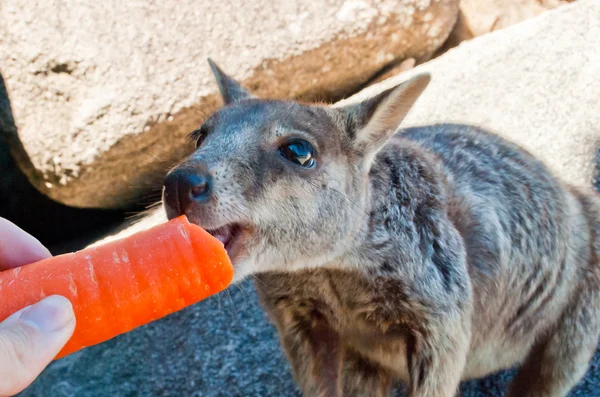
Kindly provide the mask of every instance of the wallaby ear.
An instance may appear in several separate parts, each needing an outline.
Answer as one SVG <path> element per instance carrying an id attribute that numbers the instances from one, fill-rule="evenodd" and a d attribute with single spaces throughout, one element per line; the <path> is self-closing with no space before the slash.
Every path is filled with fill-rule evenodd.
<path id="1" fill-rule="evenodd" d="M 236 81 L 221 70 L 212 59 L 208 58 L 208 62 L 217 81 L 223 101 L 226 105 L 247 99 L 254 98 L 254 96 Z"/>
<path id="2" fill-rule="evenodd" d="M 354 142 L 354 146 L 368 154 L 374 155 L 392 137 L 411 108 L 431 80 L 430 74 L 424 72 L 402 83 L 360 103 L 347 106 L 341 109 L 345 112 L 347 133 Z"/>

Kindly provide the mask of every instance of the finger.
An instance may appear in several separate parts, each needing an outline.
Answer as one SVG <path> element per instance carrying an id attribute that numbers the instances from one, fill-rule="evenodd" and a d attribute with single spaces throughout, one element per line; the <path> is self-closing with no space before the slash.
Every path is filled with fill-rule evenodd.
<path id="1" fill-rule="evenodd" d="M 25 264 L 32 263 L 51 256 L 50 252 L 35 238 L 11 222 L 3 218 L 0 218 L 0 270 L 3 270 L 20 266 Z"/>
<path id="2" fill-rule="evenodd" d="M 68 299 L 61 296 L 50 296 L 31 306 L 27 307 L 12 315 L 0 324 L 0 396 L 9 396 L 19 393 L 29 385 L 55 357 L 70 338 L 75 328 L 75 318 L 71 304 Z"/>

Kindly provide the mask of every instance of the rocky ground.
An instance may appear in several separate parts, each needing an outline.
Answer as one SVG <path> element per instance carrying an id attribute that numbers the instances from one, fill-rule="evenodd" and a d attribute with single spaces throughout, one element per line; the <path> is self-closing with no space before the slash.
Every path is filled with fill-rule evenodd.
<path id="1" fill-rule="evenodd" d="M 267 321 L 257 302 L 253 284 L 246 282 L 185 310 L 116 338 L 101 345 L 91 347 L 53 363 L 39 379 L 20 396 L 25 397 L 98 397 L 115 396 L 124 397 L 145 396 L 179 397 L 183 396 L 210 397 L 300 397 L 299 391 L 294 385 L 289 366 L 280 349 L 275 330 Z M 462 397 L 499 397 L 513 375 L 513 371 L 507 371 L 481 380 L 464 383 L 461 388 Z M 600 397 L 600 350 L 586 376 L 569 396 Z M 402 391 L 398 390 L 398 396 L 403 396 Z"/>

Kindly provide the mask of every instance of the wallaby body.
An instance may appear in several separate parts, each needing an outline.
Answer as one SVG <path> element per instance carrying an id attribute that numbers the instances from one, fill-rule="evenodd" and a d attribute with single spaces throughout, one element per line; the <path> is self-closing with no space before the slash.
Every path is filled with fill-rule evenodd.
<path id="1" fill-rule="evenodd" d="M 257 99 L 213 65 L 226 106 L 209 118 L 198 132 L 198 150 L 170 173 L 165 180 L 164 202 L 169 218 L 183 213 L 222 240 L 231 255 L 238 281 L 252 273 L 263 305 L 275 325 L 298 382 L 305 396 L 388 396 L 396 380 L 404 381 L 412 397 L 454 397 L 461 380 L 479 377 L 522 362 L 521 369 L 509 392 L 512 397 L 563 396 L 583 377 L 600 338 L 600 199 L 596 194 L 570 187 L 553 177 L 546 167 L 523 149 L 477 127 L 447 124 L 410 128 L 394 132 L 429 80 L 421 75 L 360 104 L 342 108 Z"/>
<path id="2" fill-rule="evenodd" d="M 452 396 L 458 379 L 477 378 L 530 359 L 510 396 L 563 396 L 584 374 L 597 345 L 600 327 L 600 265 L 595 253 L 600 245 L 599 198 L 565 190 L 537 161 L 519 149 L 471 126 L 436 125 L 400 131 L 381 151 L 371 171 L 374 225 L 390 224 L 392 229 L 383 227 L 359 248 L 374 263 L 369 269 L 352 271 L 321 269 L 295 273 L 264 273 L 256 284 L 262 300 L 276 326 L 302 387 L 312 395 L 338 395 L 331 389 L 321 394 L 317 393 L 340 380 L 344 396 L 388 396 L 394 378 L 410 384 L 409 354 L 414 355 L 420 343 L 431 344 L 424 363 L 413 362 L 413 379 L 433 375 L 427 392 L 413 386 L 414 396 Z M 427 262 L 415 257 L 435 253 L 435 239 L 444 239 L 454 226 L 463 243 L 439 242 L 439 249 L 466 250 L 466 269 L 455 266 L 464 259 L 433 261 L 409 276 L 402 271 L 410 261 Z M 436 360 L 440 367 L 431 371 Z"/>

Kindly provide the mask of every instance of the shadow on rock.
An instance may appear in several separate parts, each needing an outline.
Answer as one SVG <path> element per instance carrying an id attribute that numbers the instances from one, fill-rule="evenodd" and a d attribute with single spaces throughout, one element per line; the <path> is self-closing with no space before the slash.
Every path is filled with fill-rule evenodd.
<path id="1" fill-rule="evenodd" d="M 78 249 L 97 239 L 108 232 L 121 222 L 131 212 L 139 211 L 139 207 L 125 210 L 117 210 L 83 209 L 68 207 L 52 200 L 34 188 L 25 175 L 16 164 L 9 148 L 9 140 L 12 145 L 19 145 L 17 130 L 12 112 L 9 96 L 3 79 L 0 74 L 0 216 L 5 218 L 16 224 L 37 238 L 55 254 L 62 253 Z"/>

